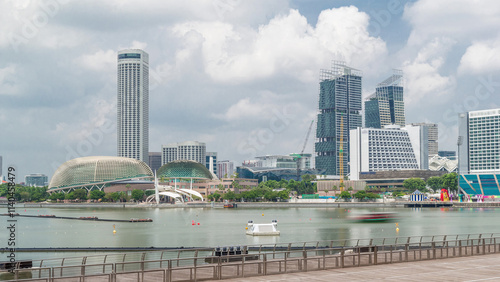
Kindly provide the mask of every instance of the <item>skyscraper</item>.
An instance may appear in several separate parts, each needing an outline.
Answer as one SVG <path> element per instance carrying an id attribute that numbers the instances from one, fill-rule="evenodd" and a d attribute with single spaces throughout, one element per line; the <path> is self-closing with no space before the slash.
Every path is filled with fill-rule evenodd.
<path id="1" fill-rule="evenodd" d="M 147 53 L 141 50 L 135 49 L 118 51 L 118 67 L 117 124 L 117 155 L 121 157 L 127 157 L 137 159 L 142 161 L 148 163 L 149 159 L 149 147 L 148 149 L 149 138 L 149 57 Z"/>
<path id="2" fill-rule="evenodd" d="M 345 174 L 349 171 L 348 165 L 349 159 L 349 130 L 362 126 L 362 118 L 360 113 L 362 109 L 361 99 L 362 77 L 362 72 L 347 66 L 344 62 L 334 62 L 331 70 L 321 70 L 320 75 L 319 110 L 317 118 L 317 129 L 316 136 L 319 141 L 315 144 L 316 160 L 316 168 L 324 172 L 328 175 L 338 175 L 342 164 Z M 343 162 L 341 165 L 339 159 L 340 143 L 341 139 L 343 148 Z"/>
<path id="3" fill-rule="evenodd" d="M 365 102 L 365 127 L 370 128 L 382 128 L 386 125 L 393 124 L 404 126 L 405 123 L 403 88 L 403 73 L 399 70 L 395 70 L 393 75 L 377 85 L 376 92 L 369 96 L 367 98 Z"/>
<path id="4" fill-rule="evenodd" d="M 201 142 L 195 141 L 187 141 L 179 143 L 173 143 L 166 145 L 162 145 L 162 165 L 172 161 L 181 160 L 190 160 L 198 162 L 205 165 L 206 161 L 206 144 Z"/>
<path id="5" fill-rule="evenodd" d="M 438 155 L 438 125 L 433 123 L 411 123 L 411 125 L 418 126 L 424 126 L 428 128 L 428 149 L 429 157 L 436 155 Z"/>
<path id="6" fill-rule="evenodd" d="M 490 110 L 482 110 L 463 113 L 459 114 L 459 138 L 462 142 L 459 146 L 459 174 L 466 174 L 468 173 L 473 174 L 500 173 L 500 109 L 492 109 Z"/>

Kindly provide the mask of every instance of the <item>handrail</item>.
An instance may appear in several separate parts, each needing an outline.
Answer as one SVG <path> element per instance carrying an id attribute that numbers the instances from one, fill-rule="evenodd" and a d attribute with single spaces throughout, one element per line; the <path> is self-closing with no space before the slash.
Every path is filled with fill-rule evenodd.
<path id="1" fill-rule="evenodd" d="M 296 271 L 302 271 L 370 265 L 385 263 L 403 262 L 487 254 L 494 253 L 500 253 L 500 244 L 497 246 L 497 237 L 484 237 L 471 239 L 469 235 L 468 239 L 450 239 L 436 240 L 420 242 L 391 243 L 382 245 L 361 245 L 322 247 L 317 244 L 315 248 L 281 249 L 266 253 L 218 256 L 206 256 L 205 259 L 212 259 L 208 262 L 197 254 L 193 257 L 185 258 L 158 259 L 146 260 L 146 253 L 142 253 L 141 260 L 88 264 L 85 256 L 80 265 L 70 265 L 14 270 L 16 277 L 21 272 L 31 271 L 34 273 L 38 272 L 38 279 L 45 279 L 49 281 L 54 278 L 104 276 L 108 277 L 109 281 L 116 281 L 117 276 L 129 273 L 136 273 L 144 277 L 145 273 L 161 272 L 164 277 L 171 277 L 174 271 L 178 275 L 188 275 L 184 280 L 196 280 L 200 270 L 211 273 L 214 279 L 219 279 L 231 277 L 239 277 Z M 80 269 L 80 274 L 76 275 L 74 271 L 63 275 L 63 269 Z M 155 267 L 158 265 L 166 264 L 167 268 Z M 135 263 L 136 267 L 126 267 Z M 61 274 L 56 277 L 57 271 Z M 0 270 L 1 273 L 8 270 Z"/>

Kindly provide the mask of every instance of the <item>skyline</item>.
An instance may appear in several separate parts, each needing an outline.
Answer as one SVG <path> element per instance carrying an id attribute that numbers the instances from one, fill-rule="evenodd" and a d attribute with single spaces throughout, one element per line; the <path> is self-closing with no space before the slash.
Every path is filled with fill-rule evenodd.
<path id="1" fill-rule="evenodd" d="M 149 152 L 159 152 L 162 145 L 190 140 L 203 142 L 222 159 L 238 162 L 267 154 L 287 154 L 301 150 L 310 121 L 316 117 L 320 69 L 330 69 L 332 60 L 345 60 L 347 65 L 363 71 L 363 99 L 374 92 L 376 85 L 394 69 L 402 69 L 405 76 L 405 103 L 406 123 L 429 122 L 439 124 L 439 150 L 456 150 L 458 113 L 500 107 L 499 102 L 493 98 L 498 89 L 500 35 L 495 31 L 500 21 L 500 4 L 492 0 L 479 6 L 469 1 L 444 1 L 437 4 L 428 0 L 412 1 L 397 5 L 398 1 L 301 1 L 249 2 L 222 0 L 195 2 L 199 5 L 154 0 L 145 5 L 129 5 L 122 1 L 101 2 L 47 1 L 24 0 L 0 2 L 0 21 L 4 27 L 0 37 L 0 124 L 4 138 L 0 139 L 0 154 L 3 158 L 3 166 L 17 165 L 20 180 L 27 174 L 42 173 L 52 177 L 57 165 L 78 156 L 116 155 L 116 57 L 119 50 L 138 47 L 150 54 L 150 133 Z M 311 137 L 304 152 L 313 153 L 314 142 Z"/>

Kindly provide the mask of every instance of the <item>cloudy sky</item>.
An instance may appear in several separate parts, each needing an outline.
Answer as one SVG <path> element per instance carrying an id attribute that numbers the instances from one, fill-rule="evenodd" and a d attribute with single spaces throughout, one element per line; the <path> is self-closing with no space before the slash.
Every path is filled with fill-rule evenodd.
<path id="1" fill-rule="evenodd" d="M 19 182 L 29 173 L 44 173 L 51 177 L 56 168 L 65 161 L 76 157 L 95 155 L 116 155 L 116 56 L 118 49 L 141 48 L 150 54 L 150 151 L 160 151 L 162 144 L 191 140 L 206 142 L 208 151 L 218 152 L 220 160 L 228 159 L 238 162 L 260 155 L 299 152 L 302 148 L 309 125 L 317 113 L 319 70 L 330 68 L 332 60 L 344 60 L 349 65 L 363 71 L 363 95 L 367 96 L 374 91 L 376 84 L 392 74 L 392 69 L 402 69 L 405 74 L 405 102 L 407 122 L 431 122 L 439 124 L 440 150 L 455 150 L 457 137 L 457 112 L 500 107 L 500 32 L 500 1 L 451 0 L 385 1 L 259 0 L 213 0 L 185 1 L 163 0 L 138 1 L 120 0 L 97 1 L 45 0 L 0 0 L 0 154 L 3 158 L 3 173 L 10 164 L 17 165 Z M 306 152 L 313 152 L 315 126 L 306 146 Z"/>

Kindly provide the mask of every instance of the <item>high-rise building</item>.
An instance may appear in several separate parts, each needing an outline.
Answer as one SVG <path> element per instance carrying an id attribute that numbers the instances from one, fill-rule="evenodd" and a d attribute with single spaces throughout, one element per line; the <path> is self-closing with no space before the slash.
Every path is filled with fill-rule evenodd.
<path id="1" fill-rule="evenodd" d="M 457 144 L 458 146 L 458 160 L 459 167 L 457 171 L 459 174 L 459 188 L 465 193 L 474 195 L 478 194 L 487 195 L 500 195 L 500 108 L 496 109 L 473 111 L 459 114 L 459 135 Z"/>
<path id="2" fill-rule="evenodd" d="M 25 176 L 25 185 L 28 186 L 42 187 L 48 185 L 48 176 L 47 176 L 43 174 L 31 174 Z"/>
<path id="3" fill-rule="evenodd" d="M 217 175 L 217 153 L 215 152 L 206 152 L 205 161 L 205 165 L 207 169 L 216 175 Z"/>
<path id="4" fill-rule="evenodd" d="M 441 157 L 444 157 L 450 160 L 456 160 L 457 156 L 456 151 L 438 151 L 438 155 Z"/>
<path id="5" fill-rule="evenodd" d="M 459 146 L 459 172 L 462 174 L 500 173 L 500 109 L 492 109 L 490 110 L 484 110 L 467 112 L 459 115 Z"/>
<path id="6" fill-rule="evenodd" d="M 206 144 L 201 142 L 195 141 L 186 141 L 178 143 L 173 143 L 166 145 L 162 145 L 162 165 L 172 161 L 179 160 L 190 160 L 198 162 L 205 165 L 206 159 Z"/>
<path id="7" fill-rule="evenodd" d="M 377 85 L 376 92 L 366 98 L 365 105 L 365 127 L 376 128 L 382 128 L 386 125 L 393 124 L 404 126 L 405 124 L 404 100 L 403 73 L 399 70 L 395 70 L 393 75 Z"/>
<path id="8" fill-rule="evenodd" d="M 234 164 L 232 161 L 226 160 L 225 161 L 221 161 L 217 162 L 217 177 L 221 179 L 224 178 L 230 178 L 234 173 Z"/>
<path id="9" fill-rule="evenodd" d="M 428 135 L 429 141 L 428 139 L 429 149 L 428 147 L 429 155 L 430 157 L 436 155 L 438 155 L 438 125 L 433 123 L 413 123 L 410 125 L 419 126 L 424 126 L 428 128 Z"/>
<path id="10" fill-rule="evenodd" d="M 140 160 L 146 163 L 149 161 L 149 57 L 147 53 L 141 50 L 135 49 L 118 51 L 118 71 L 117 112 L 117 155 L 121 157 L 126 157 Z"/>
<path id="11" fill-rule="evenodd" d="M 343 62 L 334 62 L 331 70 L 321 70 L 320 75 L 319 110 L 317 118 L 317 125 L 316 136 L 318 141 L 315 145 L 316 158 L 315 161 L 316 168 L 328 175 L 339 175 L 340 171 L 340 166 L 343 166 L 344 175 L 348 173 L 349 151 L 349 134 L 350 130 L 362 126 L 362 119 L 361 115 L 362 105 L 362 95 L 361 91 L 362 87 L 362 75 L 361 71 L 349 67 Z M 343 164 L 339 161 L 340 142 L 342 138 L 342 143 L 343 153 Z"/>
<path id="12" fill-rule="evenodd" d="M 158 170 L 161 166 L 162 165 L 161 160 L 162 153 L 160 152 L 149 152 L 149 162 L 148 164 L 152 171 L 154 172 Z"/>
<path id="13" fill-rule="evenodd" d="M 359 180 L 359 173 L 364 173 L 380 171 L 413 170 L 424 170 L 428 169 L 428 140 L 427 135 L 428 129 L 424 126 L 414 126 L 410 125 L 402 128 L 398 125 L 386 125 L 383 129 L 369 128 L 359 128 L 351 130 L 350 137 L 350 169 L 350 180 Z"/>

